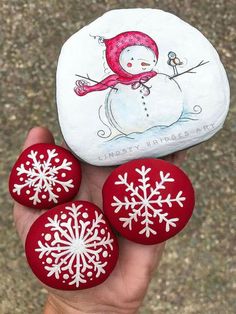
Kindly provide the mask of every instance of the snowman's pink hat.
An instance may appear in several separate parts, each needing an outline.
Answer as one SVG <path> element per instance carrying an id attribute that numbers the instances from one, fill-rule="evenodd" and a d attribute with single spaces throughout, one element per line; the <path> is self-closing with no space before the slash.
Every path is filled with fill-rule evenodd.
<path id="1" fill-rule="evenodd" d="M 127 85 L 131 85 L 138 82 L 146 82 L 153 77 L 157 75 L 157 72 L 155 71 L 142 72 L 137 74 L 132 74 L 125 71 L 121 66 L 119 62 L 119 58 L 122 51 L 126 48 L 132 46 L 144 46 L 151 49 L 154 53 L 157 59 L 159 54 L 157 45 L 153 39 L 147 35 L 141 32 L 135 31 L 128 31 L 120 34 L 110 39 L 103 39 L 103 43 L 105 44 L 106 48 L 106 59 L 108 64 L 110 68 L 115 74 L 111 74 L 100 82 L 97 82 L 97 84 L 90 86 L 86 84 L 82 81 L 78 80 L 76 84 L 77 85 L 74 90 L 77 95 L 82 96 L 93 91 L 99 91 L 104 90 L 110 87 L 114 89 L 114 86 L 119 83 Z"/>
<path id="2" fill-rule="evenodd" d="M 112 71 L 120 76 L 130 77 L 132 74 L 126 72 L 121 66 L 119 62 L 119 58 L 122 51 L 127 47 L 136 45 L 143 46 L 150 48 L 155 54 L 157 59 L 159 54 L 157 45 L 153 39 L 146 34 L 138 31 L 130 31 L 121 33 L 114 37 L 110 39 L 103 39 L 106 47 L 106 59 L 108 64 Z"/>

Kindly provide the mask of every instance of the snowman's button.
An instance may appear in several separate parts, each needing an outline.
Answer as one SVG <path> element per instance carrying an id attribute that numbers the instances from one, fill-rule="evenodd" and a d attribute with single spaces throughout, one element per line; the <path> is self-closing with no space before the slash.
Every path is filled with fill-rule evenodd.
<path id="1" fill-rule="evenodd" d="M 14 199 L 21 204 L 32 208 L 45 209 L 54 207 L 55 205 L 63 203 L 72 199 L 78 191 L 81 180 L 81 170 L 79 162 L 72 154 L 71 152 L 61 147 L 51 144 L 40 143 L 32 146 L 22 152 L 12 169 L 9 181 L 9 191 Z"/>
<path id="2" fill-rule="evenodd" d="M 76 201 L 60 205 L 46 212 L 37 219 L 31 227 L 27 236 L 25 248 L 27 260 L 35 275 L 45 284 L 53 288 L 64 290 L 73 290 L 90 288 L 101 283 L 107 278 L 114 268 L 118 257 L 118 246 L 117 241 L 106 219 L 100 209 L 91 203 L 83 201 Z"/>
<path id="3" fill-rule="evenodd" d="M 149 244 L 160 243 L 172 237 L 182 230 L 189 220 L 192 214 L 194 206 L 194 191 L 190 181 L 186 174 L 179 168 L 163 160 L 151 159 L 141 159 L 129 162 L 115 169 L 107 179 L 103 188 L 103 206 L 104 212 L 110 222 L 119 233 L 130 240 L 140 243 Z"/>

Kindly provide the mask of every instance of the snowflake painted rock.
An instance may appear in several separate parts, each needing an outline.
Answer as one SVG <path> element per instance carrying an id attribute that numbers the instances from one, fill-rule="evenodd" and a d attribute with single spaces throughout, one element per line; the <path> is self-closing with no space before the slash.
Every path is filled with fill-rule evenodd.
<path id="1" fill-rule="evenodd" d="M 40 143 L 32 146 L 23 151 L 13 167 L 9 181 L 9 190 L 12 196 L 15 200 L 23 205 L 34 208 L 42 209 L 51 208 L 58 204 L 66 202 L 72 199 L 78 191 L 81 180 L 81 170 L 79 162 L 69 151 L 61 147 L 51 144 Z"/>
<path id="2" fill-rule="evenodd" d="M 106 219 L 100 209 L 93 204 L 85 201 L 74 201 L 56 207 L 48 211 L 38 218 L 32 226 L 27 236 L 25 248 L 28 262 L 34 273 L 44 284 L 57 289 L 66 290 L 73 290 L 89 288 L 97 285 L 103 282 L 109 275 L 115 266 L 118 256 L 118 246 L 117 241 Z"/>
<path id="3" fill-rule="evenodd" d="M 144 244 L 153 244 L 162 242 L 172 237 L 183 229 L 192 215 L 194 204 L 194 191 L 190 181 L 186 174 L 177 167 L 163 160 L 151 159 L 141 159 L 126 163 L 114 170 L 108 178 L 103 187 L 103 200 L 104 212 L 110 222 L 120 234 L 130 240 Z"/>

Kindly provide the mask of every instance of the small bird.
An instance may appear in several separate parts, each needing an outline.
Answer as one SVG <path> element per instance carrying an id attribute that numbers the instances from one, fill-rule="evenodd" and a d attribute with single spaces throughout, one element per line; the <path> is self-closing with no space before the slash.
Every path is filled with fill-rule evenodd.
<path id="1" fill-rule="evenodd" d="M 173 67 L 174 75 L 178 75 L 177 66 L 182 65 L 183 63 L 183 61 L 182 63 L 178 57 L 177 57 L 175 52 L 171 51 L 168 54 L 168 58 L 169 58 L 167 62 L 167 64 Z"/>

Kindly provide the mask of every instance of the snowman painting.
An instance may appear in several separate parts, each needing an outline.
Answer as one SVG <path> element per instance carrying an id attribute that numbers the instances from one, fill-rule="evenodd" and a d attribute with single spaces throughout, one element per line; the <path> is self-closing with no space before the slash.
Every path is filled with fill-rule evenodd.
<path id="1" fill-rule="evenodd" d="M 192 112 L 186 112 L 184 109 L 184 97 L 180 86 L 176 79 L 179 76 L 188 73 L 197 73 L 192 70 L 209 62 L 202 61 L 190 69 L 179 73 L 176 67 L 183 64 L 177 57 L 175 52 L 170 51 L 166 61 L 174 73 L 170 75 L 163 73 L 159 73 L 156 68 L 159 56 L 159 50 L 157 44 L 151 37 L 144 33 L 139 31 L 128 31 L 119 34 L 112 38 L 108 39 L 99 37 L 99 41 L 105 46 L 105 59 L 109 69 L 114 73 L 99 82 L 92 79 L 88 76 L 76 75 L 81 78 L 76 81 L 75 92 L 80 97 L 85 96 L 89 93 L 102 91 L 108 89 L 108 92 L 103 104 L 99 108 L 98 116 L 105 128 L 96 133 L 101 138 L 116 139 L 122 136 L 132 138 L 132 133 L 142 133 L 156 127 L 166 128 L 180 121 L 196 120 L 194 116 L 200 113 L 202 109 L 199 105 L 195 105 Z"/>

